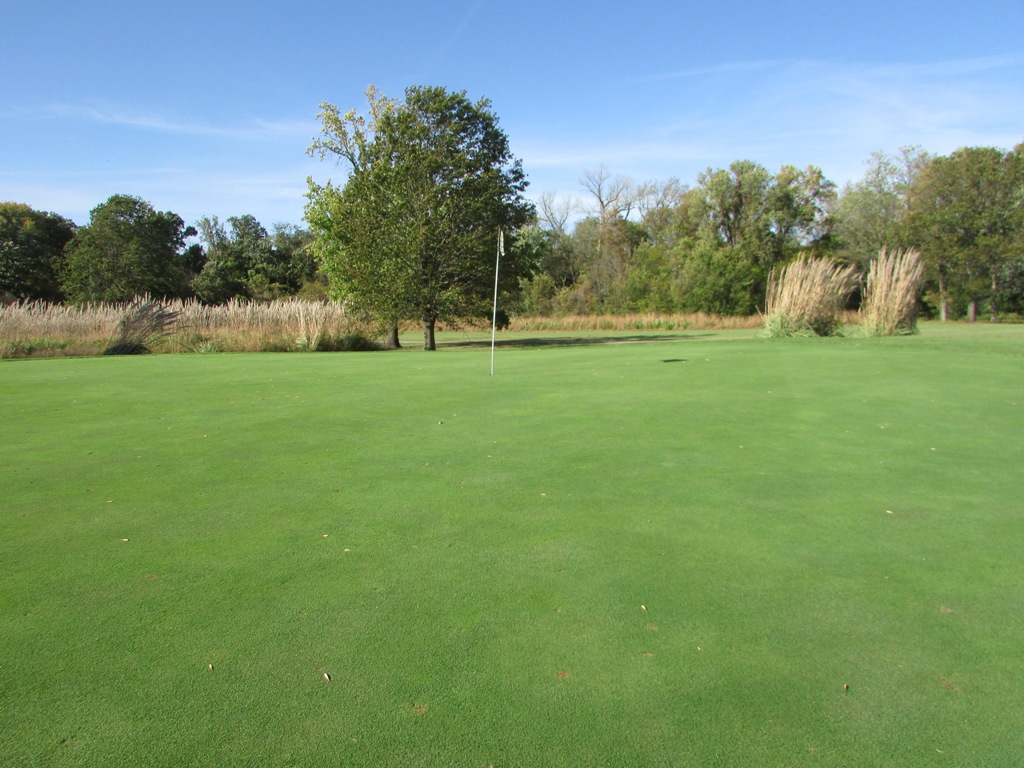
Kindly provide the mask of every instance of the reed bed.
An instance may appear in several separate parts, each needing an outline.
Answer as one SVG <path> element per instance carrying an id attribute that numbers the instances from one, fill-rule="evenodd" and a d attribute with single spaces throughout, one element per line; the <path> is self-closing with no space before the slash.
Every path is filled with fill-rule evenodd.
<path id="1" fill-rule="evenodd" d="M 140 346 L 154 353 L 209 352 L 298 351 L 353 348 L 367 348 L 362 343 L 381 334 L 367 319 L 352 315 L 342 303 L 288 300 L 263 303 L 231 301 L 223 305 L 207 306 L 192 300 L 156 302 L 161 313 L 175 318 Z M 65 305 L 36 301 L 0 306 L 0 358 L 98 355 L 108 349 L 143 303 L 139 300 L 129 303 Z M 757 317 L 702 314 L 640 314 L 616 315 L 574 315 L 559 317 L 513 317 L 507 330 L 519 332 L 596 331 L 660 331 L 754 329 L 761 323 Z M 402 327 L 408 331 L 418 327 L 412 322 Z"/>
<path id="2" fill-rule="evenodd" d="M 370 323 L 351 314 L 342 303 L 287 300 L 264 303 L 233 301 L 217 306 L 207 306 L 191 300 L 158 302 L 161 313 L 174 316 L 162 335 L 155 336 L 145 347 L 153 352 L 293 351 L 366 347 L 352 341 L 374 335 Z M 39 357 L 101 354 L 123 331 L 125 322 L 139 311 L 140 302 L 109 304 L 61 305 L 36 301 L 0 306 L 0 357 Z"/>
<path id="3" fill-rule="evenodd" d="M 924 269 L 918 252 L 912 249 L 889 252 L 883 247 L 877 257 L 871 261 L 868 272 L 864 300 L 861 307 L 862 326 L 865 335 L 874 337 L 913 334 L 916 330 L 917 305 Z"/>
<path id="4" fill-rule="evenodd" d="M 826 336 L 835 335 L 843 325 L 843 309 L 858 281 L 855 266 L 843 267 L 828 259 L 807 259 L 802 257 L 779 270 L 773 270 L 769 276 L 766 299 L 766 308 L 763 319 L 763 335 L 771 337 L 802 335 Z"/>
<path id="5" fill-rule="evenodd" d="M 571 315 L 556 317 L 530 316 L 522 317 L 511 317 L 508 330 L 517 332 L 542 331 L 668 331 L 691 330 L 733 330 L 758 328 L 760 321 L 756 316 L 735 316 L 698 313 L 657 314 L 653 313 L 634 313 L 621 315 Z"/>

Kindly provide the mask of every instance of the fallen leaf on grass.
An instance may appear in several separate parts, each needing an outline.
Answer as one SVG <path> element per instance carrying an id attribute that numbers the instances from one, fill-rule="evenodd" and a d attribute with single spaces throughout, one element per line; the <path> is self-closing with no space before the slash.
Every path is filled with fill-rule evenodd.
<path id="1" fill-rule="evenodd" d="M 329 673 L 325 672 L 323 674 L 323 679 L 328 682 L 330 682 L 332 678 L 331 677 Z"/>
<path id="2" fill-rule="evenodd" d="M 559 671 L 557 674 L 558 677 L 562 679 L 566 679 L 569 677 L 569 673 L 568 673 L 564 671 Z"/>
<path id="3" fill-rule="evenodd" d="M 413 710 L 414 714 L 419 715 L 423 715 L 427 711 L 427 707 L 423 705 L 415 705 Z"/>
<path id="4" fill-rule="evenodd" d="M 656 625 L 650 624 L 646 626 L 649 631 L 658 631 L 658 627 Z"/>
<path id="5" fill-rule="evenodd" d="M 954 691 L 959 693 L 960 689 L 953 684 L 944 677 L 940 677 L 940 682 L 946 687 Z"/>

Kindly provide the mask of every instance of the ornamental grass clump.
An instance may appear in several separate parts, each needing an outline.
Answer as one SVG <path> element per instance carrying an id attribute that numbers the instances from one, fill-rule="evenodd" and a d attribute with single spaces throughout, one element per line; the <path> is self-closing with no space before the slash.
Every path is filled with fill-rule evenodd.
<path id="1" fill-rule="evenodd" d="M 762 336 L 777 337 L 804 335 L 824 336 L 835 335 L 842 326 L 842 310 L 858 282 L 854 266 L 841 267 L 828 259 L 810 259 L 802 257 L 779 270 L 772 270 L 768 282 Z"/>
<path id="2" fill-rule="evenodd" d="M 917 300 L 923 277 L 923 265 L 916 249 L 898 250 L 890 253 L 883 246 L 877 258 L 871 261 L 868 272 L 864 300 L 861 307 L 862 327 L 866 336 L 875 337 L 912 334 L 916 332 Z"/>
<path id="3" fill-rule="evenodd" d="M 143 297 L 135 300 L 128 306 L 114 334 L 104 350 L 103 355 L 127 355 L 148 353 L 154 340 L 171 333 L 180 311 L 153 299 Z"/>

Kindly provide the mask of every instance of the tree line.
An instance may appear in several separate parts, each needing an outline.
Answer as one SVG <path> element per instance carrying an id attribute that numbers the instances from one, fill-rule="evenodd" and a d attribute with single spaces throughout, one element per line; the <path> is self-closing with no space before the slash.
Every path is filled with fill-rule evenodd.
<path id="1" fill-rule="evenodd" d="M 22 203 L 0 202 L 0 301 L 125 302 L 141 295 L 168 298 L 193 298 L 215 305 L 231 299 L 266 300 L 301 294 L 324 299 L 326 290 L 309 247 L 311 236 L 307 229 L 279 223 L 270 232 L 250 214 L 229 218 L 224 223 L 216 217 L 206 217 L 190 227 L 176 213 L 156 211 L 149 202 L 129 195 L 115 194 L 91 211 L 88 224 L 82 226 L 51 212 L 37 211 Z"/>
<path id="2" fill-rule="evenodd" d="M 991 318 L 1024 314 L 1024 147 L 1022 143 L 1009 152 L 994 148 L 961 148 L 947 156 L 930 155 L 919 147 L 903 147 L 898 154 L 873 153 L 862 179 L 839 190 L 816 166 L 800 169 L 786 165 L 774 174 L 753 161 L 738 160 L 725 169 L 707 169 L 691 188 L 675 180 L 639 184 L 601 169 L 585 173 L 581 181 L 590 197 L 572 201 L 544 195 L 540 198 L 537 223 L 522 235 L 532 241 L 539 256 L 540 270 L 521 282 L 517 308 L 526 314 L 660 312 L 698 312 L 746 315 L 762 309 L 770 271 L 801 257 L 824 258 L 863 269 L 883 249 L 919 249 L 928 271 L 921 309 L 943 319 L 963 317 L 973 321 L 985 305 Z"/>
<path id="3" fill-rule="evenodd" d="M 762 309 L 771 271 L 804 256 L 864 267 L 882 248 L 919 250 L 927 270 L 921 309 L 941 318 L 975 318 L 987 307 L 990 319 L 1024 315 L 1024 143 L 1010 150 L 969 146 L 940 157 L 915 146 L 870 156 L 863 178 L 840 189 L 817 167 L 782 166 L 776 173 L 749 159 L 700 173 L 692 187 L 674 179 L 638 183 L 600 168 L 582 174 L 583 198 L 570 200 L 543 193 L 534 204 L 525 197 L 527 178 L 486 98 L 472 103 L 464 93 L 433 87 L 410 87 L 399 100 L 369 88 L 363 112 L 321 104 L 322 134 L 307 151 L 339 162 L 347 175 L 341 183 L 308 184 L 307 229 L 281 224 L 269 231 L 251 215 L 203 219 L 192 226 L 136 197 L 116 194 L 93 210 L 85 227 L 20 203 L 0 203 L 0 296 L 8 300 L 123 301 L 144 293 L 219 303 L 235 298 L 265 300 L 294 295 L 338 298 L 376 318 L 394 345 L 400 323 L 414 318 L 423 324 L 425 346 L 432 349 L 435 323 L 489 317 L 497 256 L 502 308 L 532 315 L 706 312 L 718 314 L 750 314 Z"/>

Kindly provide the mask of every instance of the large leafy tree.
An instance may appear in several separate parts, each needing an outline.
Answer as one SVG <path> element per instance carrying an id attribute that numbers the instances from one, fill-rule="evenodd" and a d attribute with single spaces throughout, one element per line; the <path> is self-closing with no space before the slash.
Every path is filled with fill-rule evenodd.
<path id="1" fill-rule="evenodd" d="M 194 261 L 194 250 L 187 247 L 186 239 L 197 232 L 186 225 L 176 213 L 156 211 L 147 201 L 128 195 L 114 195 L 90 212 L 90 224 L 79 229 L 67 246 L 63 287 L 68 299 L 75 302 L 96 301 L 127 301 L 144 294 L 162 297 L 180 296 L 187 292 Z"/>
<path id="2" fill-rule="evenodd" d="M 535 211 L 522 195 L 527 185 L 520 161 L 512 156 L 508 140 L 486 98 L 472 103 L 463 92 L 452 93 L 441 87 L 415 87 L 406 88 L 403 101 L 388 100 L 372 88 L 367 91 L 369 106 L 367 115 L 341 114 L 333 104 L 322 104 L 323 131 L 309 152 L 335 156 L 349 165 L 349 176 L 343 186 L 309 184 L 307 218 L 314 234 L 314 249 L 339 296 L 369 310 L 392 330 L 391 341 L 397 344 L 397 322 L 414 316 L 424 324 L 424 349 L 435 350 L 435 327 L 438 320 L 456 321 L 486 314 L 489 291 L 493 287 L 496 240 L 499 229 L 511 234 L 530 222 Z M 501 273 L 506 288 L 513 288 L 530 266 L 510 248 Z"/>
<path id="3" fill-rule="evenodd" d="M 941 319 L 947 319 L 951 298 L 960 298 L 966 306 L 969 320 L 974 320 L 980 300 L 989 299 L 993 320 L 998 316 L 999 279 L 1006 265 L 1019 255 L 1024 220 L 1024 155 L 1019 148 L 1009 152 L 994 148 L 959 148 L 949 156 L 935 157 L 922 171 L 911 188 L 908 228 L 939 286 Z"/>
<path id="4" fill-rule="evenodd" d="M 4 202 L 0 204 L 0 298 L 24 300 L 40 299 L 58 302 L 62 297 L 59 281 L 64 247 L 75 234 L 75 224 L 69 220 L 54 213 L 37 211 L 22 203 Z"/>
<path id="5" fill-rule="evenodd" d="M 838 201 L 836 230 L 839 254 L 845 261 L 866 266 L 883 248 L 894 249 L 910 247 L 905 221 L 909 206 L 910 189 L 930 159 L 930 155 L 918 146 L 906 146 L 901 148 L 897 156 L 875 151 L 866 163 L 866 171 L 861 180 L 844 188 Z"/>
<path id="6" fill-rule="evenodd" d="M 763 300 L 767 277 L 772 268 L 806 252 L 818 253 L 830 250 L 835 187 L 814 165 L 802 170 L 790 165 L 784 166 L 774 175 L 757 163 L 740 159 L 725 169 L 709 170 L 698 176 L 698 185 L 684 194 L 676 217 L 681 234 L 675 249 L 682 254 L 685 285 L 683 304 L 687 310 L 745 314 L 752 313 Z"/>

